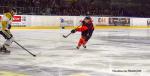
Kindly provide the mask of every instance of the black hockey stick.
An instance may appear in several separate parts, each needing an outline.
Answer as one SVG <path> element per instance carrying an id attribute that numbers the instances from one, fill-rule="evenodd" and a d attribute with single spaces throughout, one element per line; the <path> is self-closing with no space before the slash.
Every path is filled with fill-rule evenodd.
<path id="1" fill-rule="evenodd" d="M 65 38 L 69 37 L 72 33 L 67 34 L 69 35 L 63 35 L 64 39 Z M 80 27 L 81 25 L 81 24 L 75 28 L 76 29 Z"/>
<path id="2" fill-rule="evenodd" d="M 17 42 L 16 41 L 12 41 L 14 42 L 19 46 L 30 54 L 34 57 L 36 57 L 36 55 L 32 53 L 24 47 Z"/>
<path id="3" fill-rule="evenodd" d="M 12 41 L 14 42 L 19 46 L 30 54 L 34 57 L 36 57 L 36 55 L 32 53 L 24 47 L 14 40 Z M 11 37 L 9 33 L 7 32 L 5 33 L 7 34 Z M 7 36 L 8 35 L 6 35 L 6 36 Z M 9 38 L 9 37 L 8 36 L 8 38 Z"/>
<path id="4" fill-rule="evenodd" d="M 66 38 L 72 34 L 72 33 L 67 34 L 69 35 L 63 35 L 64 38 Z"/>

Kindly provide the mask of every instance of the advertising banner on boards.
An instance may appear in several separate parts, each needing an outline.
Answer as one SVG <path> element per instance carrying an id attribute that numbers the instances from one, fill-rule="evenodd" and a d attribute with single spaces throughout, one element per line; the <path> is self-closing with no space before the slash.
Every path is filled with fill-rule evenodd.
<path id="1" fill-rule="evenodd" d="M 130 26 L 130 18 L 117 17 L 110 17 L 109 20 L 109 25 L 122 26 Z"/>

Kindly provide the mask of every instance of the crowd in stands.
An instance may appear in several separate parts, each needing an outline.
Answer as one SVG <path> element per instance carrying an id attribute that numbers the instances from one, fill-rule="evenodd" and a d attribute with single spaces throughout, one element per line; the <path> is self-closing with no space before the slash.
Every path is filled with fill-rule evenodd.
<path id="1" fill-rule="evenodd" d="M 90 15 L 107 16 L 135 16 L 144 17 L 148 15 L 150 15 L 135 9 L 133 11 L 132 9 L 130 10 L 127 8 L 115 7 L 113 7 L 109 5 L 103 6 L 105 7 L 101 6 L 102 7 L 98 6 L 97 7 L 94 3 L 94 0 L 85 0 L 86 1 L 90 1 L 88 2 L 83 2 L 84 0 L 69 0 L 71 1 L 63 0 L 0 0 L 0 14 L 2 14 L 7 8 L 12 7 L 13 7 L 17 8 L 18 12 L 18 14 L 22 14 L 35 15 L 64 15 L 75 16 L 86 15 Z"/>

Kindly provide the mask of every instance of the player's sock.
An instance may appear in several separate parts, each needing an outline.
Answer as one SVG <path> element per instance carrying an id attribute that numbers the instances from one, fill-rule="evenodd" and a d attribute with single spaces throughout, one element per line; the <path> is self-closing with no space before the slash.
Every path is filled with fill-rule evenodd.
<path id="1" fill-rule="evenodd" d="M 81 37 L 78 43 L 77 49 L 79 49 L 82 44 L 83 46 L 84 39 Z"/>
<path id="2" fill-rule="evenodd" d="M 84 40 L 83 45 L 84 48 L 86 48 L 86 43 L 88 42 Z"/>
<path id="3" fill-rule="evenodd" d="M 79 43 L 77 47 L 75 48 L 80 49 L 81 44 Z"/>

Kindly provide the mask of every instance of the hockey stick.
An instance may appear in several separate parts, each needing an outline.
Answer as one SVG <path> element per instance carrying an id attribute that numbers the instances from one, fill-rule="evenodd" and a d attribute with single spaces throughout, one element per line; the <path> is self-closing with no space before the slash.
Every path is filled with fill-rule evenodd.
<path id="1" fill-rule="evenodd" d="M 34 57 L 36 57 L 36 55 L 32 53 L 24 47 L 17 42 L 16 41 L 12 41 L 14 42 L 19 46 L 26 51 L 31 55 Z"/>
<path id="2" fill-rule="evenodd" d="M 69 37 L 72 33 L 67 34 L 69 35 L 63 35 L 64 39 L 65 38 Z M 80 27 L 81 25 L 81 24 L 75 28 L 76 29 Z"/>
<path id="3" fill-rule="evenodd" d="M 36 57 L 36 55 L 32 53 L 24 47 L 14 40 L 12 41 L 17 44 L 19 46 L 30 54 L 34 57 Z M 6 35 L 6 36 L 11 39 L 10 36 L 11 37 L 9 33 L 7 32 L 3 33 L 8 35 Z M 7 36 L 9 35 L 10 37 Z"/>
<path id="4" fill-rule="evenodd" d="M 66 38 L 72 34 L 72 33 L 67 34 L 69 35 L 63 35 L 64 38 Z"/>

